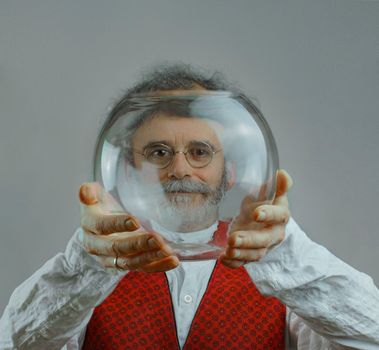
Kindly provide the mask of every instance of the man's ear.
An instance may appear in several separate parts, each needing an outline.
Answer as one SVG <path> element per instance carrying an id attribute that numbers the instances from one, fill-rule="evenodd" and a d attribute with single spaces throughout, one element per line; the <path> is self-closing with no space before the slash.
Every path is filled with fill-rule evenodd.
<path id="1" fill-rule="evenodd" d="M 234 162 L 232 161 L 227 161 L 225 167 L 226 168 L 227 180 L 228 187 L 227 188 L 228 191 L 232 189 L 236 183 L 237 179 L 236 172 L 236 166 Z"/>

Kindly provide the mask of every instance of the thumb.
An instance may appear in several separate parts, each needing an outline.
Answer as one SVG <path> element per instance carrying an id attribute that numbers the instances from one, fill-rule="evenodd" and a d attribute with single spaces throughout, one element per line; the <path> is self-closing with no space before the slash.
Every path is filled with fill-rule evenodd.
<path id="1" fill-rule="evenodd" d="M 93 183 L 85 183 L 80 186 L 79 193 L 79 198 L 81 203 L 85 205 L 93 205 L 98 203 L 101 199 L 103 190 L 99 183 L 95 182 L 91 182 Z"/>
<path id="2" fill-rule="evenodd" d="M 275 198 L 285 195 L 289 191 L 293 184 L 293 181 L 291 177 L 285 170 L 281 169 L 277 171 L 277 178 L 276 191 Z"/>
<path id="3" fill-rule="evenodd" d="M 124 213 L 125 211 L 111 194 L 105 191 L 105 190 L 100 184 L 96 182 L 86 183 L 82 184 L 79 190 L 79 197 L 81 204 L 81 208 L 87 212 L 96 213 Z"/>

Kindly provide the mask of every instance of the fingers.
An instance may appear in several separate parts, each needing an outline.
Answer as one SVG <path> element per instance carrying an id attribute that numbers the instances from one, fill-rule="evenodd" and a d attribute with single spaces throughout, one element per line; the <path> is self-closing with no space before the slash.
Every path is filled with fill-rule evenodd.
<path id="1" fill-rule="evenodd" d="M 126 269 L 133 270 L 141 268 L 144 266 L 163 259 L 168 257 L 167 253 L 161 250 L 156 250 L 158 251 L 151 251 L 136 255 L 128 257 L 119 257 L 117 262 L 118 266 L 122 269 Z"/>
<path id="2" fill-rule="evenodd" d="M 88 209 L 93 209 L 105 213 L 118 212 L 122 212 L 124 211 L 117 201 L 106 191 L 104 189 L 100 184 L 96 182 L 90 183 L 85 183 L 80 186 L 79 193 L 79 198 L 82 205 L 88 207 Z"/>
<path id="3" fill-rule="evenodd" d="M 267 253 L 268 249 L 281 242 L 282 242 L 285 236 L 285 230 L 284 225 L 277 225 L 258 230 L 242 231 L 237 231 L 232 233 L 228 240 L 228 246 L 227 248 L 220 258 L 223 264 L 231 268 L 237 268 L 247 263 L 261 260 Z"/>
<path id="4" fill-rule="evenodd" d="M 133 231 L 140 227 L 138 220 L 134 217 L 126 213 L 121 213 L 123 212 L 122 208 L 118 205 L 116 200 L 109 194 L 97 183 L 86 183 L 81 186 L 79 192 L 79 196 L 81 203 L 81 225 L 84 230 L 101 235 L 108 235 L 112 233 L 118 232 Z M 119 214 L 111 214 L 115 212 Z"/>
<path id="5" fill-rule="evenodd" d="M 252 216 L 255 221 L 263 223 L 278 224 L 287 223 L 290 217 L 290 213 L 288 205 L 287 193 L 291 187 L 293 182 L 289 174 L 284 170 L 279 170 L 277 174 L 277 184 L 276 193 L 273 205 L 262 205 L 254 209 Z"/>
<path id="6" fill-rule="evenodd" d="M 243 261 L 235 260 L 226 258 L 225 254 L 224 256 L 223 254 L 220 258 L 221 263 L 228 267 L 233 269 L 238 268 L 244 265 L 247 262 Z"/>
<path id="7" fill-rule="evenodd" d="M 137 231 L 136 235 L 131 236 L 127 236 L 131 234 L 126 232 L 127 238 L 120 237 L 113 241 L 112 246 L 112 250 L 119 256 L 125 256 L 131 254 L 135 254 L 141 252 L 147 252 L 153 250 L 160 250 L 165 253 L 166 257 L 172 254 L 172 250 L 164 241 L 162 237 L 157 234 L 153 233 L 142 232 L 140 235 Z"/>
<path id="8" fill-rule="evenodd" d="M 268 248 L 279 243 L 284 239 L 285 233 L 285 226 L 273 226 L 259 230 L 239 231 L 233 232 L 230 236 L 228 240 L 228 249 L 240 250 L 249 249 L 263 249 Z M 231 257 L 238 257 L 234 256 L 228 255 Z"/>
<path id="9" fill-rule="evenodd" d="M 228 241 L 228 246 L 225 252 L 220 258 L 222 263 L 231 268 L 237 268 L 249 262 L 258 261 L 266 255 L 268 249 L 281 242 L 285 236 L 285 224 L 289 221 L 290 215 L 288 204 L 287 194 L 293 183 L 291 178 L 285 170 L 279 170 L 277 174 L 277 184 L 275 198 L 272 205 L 262 205 L 254 207 L 254 203 L 247 200 L 242 205 L 240 215 L 232 225 L 231 234 Z"/>
<path id="10" fill-rule="evenodd" d="M 133 231 L 140 227 L 138 220 L 134 217 L 127 214 L 115 214 L 87 213 L 82 213 L 81 220 L 81 225 L 84 230 L 100 235 L 107 235 L 118 232 Z"/>
<path id="11" fill-rule="evenodd" d="M 249 262 L 254 261 L 258 261 L 263 258 L 266 254 L 267 252 L 267 248 L 255 249 L 235 249 L 228 247 L 225 253 L 225 257 L 228 258 L 240 261 Z"/>
<path id="12" fill-rule="evenodd" d="M 172 250 L 158 234 L 137 230 L 141 226 L 135 217 L 123 212 L 123 210 L 114 198 L 109 194 L 97 183 L 86 183 L 81 186 L 79 190 L 79 197 L 81 204 L 81 225 L 83 229 L 83 234 L 82 241 L 85 250 L 89 253 L 105 267 L 109 267 L 150 272 L 167 271 L 178 266 L 179 262 L 178 258 L 172 255 Z"/>
<path id="13" fill-rule="evenodd" d="M 149 252 L 128 258 L 118 257 L 116 258 L 112 256 L 98 256 L 94 257 L 105 267 L 112 268 L 117 268 L 121 270 L 130 271 L 158 272 L 167 271 L 172 269 L 178 266 L 179 260 L 174 256 L 165 256 L 164 252 L 158 251 L 153 252 Z"/>
<path id="14" fill-rule="evenodd" d="M 293 181 L 291 177 L 284 169 L 280 169 L 277 173 L 276 193 L 275 197 L 279 197 L 284 195 L 289 191 L 293 184 Z"/>
<path id="15" fill-rule="evenodd" d="M 253 198 L 249 196 L 246 196 L 243 200 L 241 204 L 239 217 L 238 217 L 240 222 L 245 223 L 249 223 L 251 220 L 252 214 L 257 207 L 262 204 L 262 202 L 258 202 Z"/>
<path id="16" fill-rule="evenodd" d="M 144 266 L 140 268 L 141 271 L 148 272 L 162 272 L 170 270 L 175 268 L 179 265 L 179 261 L 177 257 L 175 256 L 170 256 L 161 260 Z"/>
<path id="17" fill-rule="evenodd" d="M 284 205 L 280 205 L 274 204 L 276 205 L 262 205 L 257 208 L 253 212 L 253 219 L 258 222 L 262 223 L 275 224 L 280 224 L 287 223 L 290 217 L 290 212 L 288 206 Z"/>
<path id="18" fill-rule="evenodd" d="M 292 185 L 292 180 L 289 174 L 284 170 L 279 170 L 277 173 L 276 191 L 274 200 L 272 204 L 276 206 L 286 207 L 287 209 L 280 209 L 281 212 L 270 212 L 275 208 L 269 209 L 267 205 L 268 212 L 266 214 L 262 209 L 262 205 L 264 205 L 264 195 L 266 192 L 266 185 L 263 185 L 261 189 L 262 195 L 259 196 L 260 200 L 249 195 L 244 198 L 241 204 L 238 220 L 241 225 L 245 225 L 250 223 L 252 218 L 256 221 L 266 221 L 264 215 L 267 214 L 267 221 L 275 221 L 273 222 L 284 220 L 287 215 L 288 206 L 287 192 L 288 192 Z"/>
<path id="19" fill-rule="evenodd" d="M 142 231 L 138 232 L 126 232 L 105 236 L 93 234 L 84 230 L 83 231 L 83 245 L 86 251 L 93 255 L 114 256 L 112 257 L 121 256 L 133 255 L 138 253 L 161 250 L 168 256 L 172 254 L 171 248 L 165 243 L 161 237 L 156 234 Z"/>
<path id="20" fill-rule="evenodd" d="M 79 193 L 79 198 L 82 204 L 88 205 L 92 205 L 98 203 L 101 197 L 102 190 L 101 186 L 97 183 L 85 183 L 80 186 Z"/>

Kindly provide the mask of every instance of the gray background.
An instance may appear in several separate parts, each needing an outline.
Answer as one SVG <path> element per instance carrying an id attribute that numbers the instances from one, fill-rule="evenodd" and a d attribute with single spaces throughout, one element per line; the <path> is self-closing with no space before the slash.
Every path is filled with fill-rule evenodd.
<path id="1" fill-rule="evenodd" d="M 38 1 L 1 1 L 0 5 L 0 214 L 1 230 L 0 253 L 0 313 L 4 309 L 12 290 L 50 257 L 62 250 L 79 223 L 77 191 L 80 184 L 91 179 L 91 157 L 96 136 L 107 109 L 113 98 L 134 81 L 142 67 L 163 60 L 180 60 L 209 68 L 221 69 L 250 94 L 258 98 L 262 109 L 275 134 L 280 153 L 281 166 L 293 176 L 294 186 L 290 196 L 293 215 L 312 239 L 326 246 L 337 255 L 357 268 L 370 274 L 378 286 L 379 214 L 378 210 L 379 92 L 379 1 L 207 1 Z"/>

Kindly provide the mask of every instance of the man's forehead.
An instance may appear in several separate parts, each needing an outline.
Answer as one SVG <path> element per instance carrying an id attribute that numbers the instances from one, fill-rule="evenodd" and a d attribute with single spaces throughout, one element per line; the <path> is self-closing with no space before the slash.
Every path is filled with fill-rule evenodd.
<path id="1" fill-rule="evenodd" d="M 168 115 L 164 113 L 158 113 L 141 125 L 136 131 L 133 138 L 134 143 L 139 144 L 149 142 L 160 142 L 165 141 L 171 144 L 182 143 L 187 143 L 193 141 L 201 141 L 211 143 L 220 146 L 220 139 L 224 129 L 220 123 L 214 120 L 189 116 Z"/>

